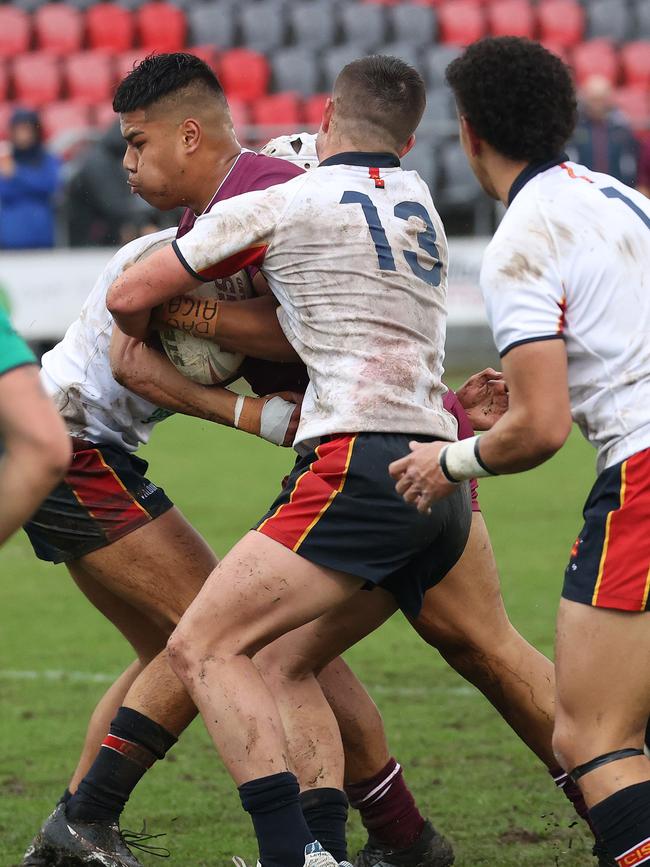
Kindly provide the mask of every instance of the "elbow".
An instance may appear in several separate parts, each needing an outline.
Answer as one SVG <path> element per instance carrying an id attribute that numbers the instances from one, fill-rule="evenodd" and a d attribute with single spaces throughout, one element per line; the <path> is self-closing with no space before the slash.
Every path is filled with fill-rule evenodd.
<path id="1" fill-rule="evenodd" d="M 535 429 L 526 431 L 523 435 L 528 443 L 529 453 L 536 463 L 541 463 L 553 457 L 562 447 L 570 434 L 572 422 L 570 416 L 568 419 L 556 420 L 551 424 L 541 425 Z"/>
<path id="2" fill-rule="evenodd" d="M 132 314 L 142 312 L 129 288 L 128 278 L 124 276 L 114 281 L 110 287 L 106 297 L 106 307 L 113 317 Z"/>

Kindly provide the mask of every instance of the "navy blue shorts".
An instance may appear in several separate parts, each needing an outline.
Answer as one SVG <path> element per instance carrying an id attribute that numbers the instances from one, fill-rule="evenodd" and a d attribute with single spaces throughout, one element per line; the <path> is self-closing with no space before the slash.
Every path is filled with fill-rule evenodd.
<path id="1" fill-rule="evenodd" d="M 147 462 L 117 447 L 110 445 L 96 444 L 73 438 L 73 455 L 70 467 L 64 479 L 48 497 L 24 528 L 38 558 L 56 563 L 74 560 L 92 551 L 106 546 L 162 514 L 174 505 L 164 491 L 146 478 Z"/>
<path id="2" fill-rule="evenodd" d="M 646 449 L 605 470 L 598 476 L 584 507 L 584 525 L 573 547 L 566 571 L 562 597 L 589 605 L 626 611 L 649 611 L 650 571 L 650 449 Z"/>
<path id="3" fill-rule="evenodd" d="M 439 582 L 455 564 L 463 552 L 469 534 L 471 515 L 469 482 L 462 484 L 448 497 L 434 504 L 430 515 L 421 514 L 398 495 L 388 471 L 389 464 L 409 452 L 408 442 L 414 439 L 426 442 L 432 438 L 398 434 L 363 433 L 355 435 L 338 435 L 327 438 L 312 452 L 298 459 L 282 491 L 256 529 L 314 563 L 365 579 L 367 589 L 379 584 L 393 594 L 404 612 L 413 617 L 419 613 L 425 592 Z"/>

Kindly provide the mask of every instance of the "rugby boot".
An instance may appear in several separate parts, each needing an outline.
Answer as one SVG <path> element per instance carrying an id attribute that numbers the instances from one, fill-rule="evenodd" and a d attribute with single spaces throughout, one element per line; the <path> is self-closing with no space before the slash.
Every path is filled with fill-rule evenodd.
<path id="1" fill-rule="evenodd" d="M 455 858 L 453 849 L 449 841 L 437 832 L 430 822 L 426 821 L 420 837 L 408 847 L 397 850 L 370 837 L 365 845 L 359 852 L 354 862 L 354 867 L 451 867 L 454 863 Z"/>
<path id="2" fill-rule="evenodd" d="M 332 855 L 324 850 L 318 841 L 315 842 L 305 847 L 305 858 L 304 867 L 354 867 L 348 861 L 336 862 Z M 232 860 L 236 867 L 247 867 L 245 860 L 235 855 Z M 259 860 L 256 867 L 261 867 Z"/>
<path id="3" fill-rule="evenodd" d="M 594 857 L 598 858 L 598 867 L 618 867 L 616 860 L 608 853 L 606 848 L 601 842 L 596 842 L 592 850 Z"/>
<path id="4" fill-rule="evenodd" d="M 84 865 L 99 865 L 103 867 L 144 867 L 134 855 L 127 842 L 143 851 L 168 858 L 169 852 L 164 848 L 147 845 L 147 841 L 155 839 L 162 835 L 148 835 L 143 829 L 142 833 L 121 832 L 117 824 L 98 822 L 73 822 L 67 819 L 64 804 L 60 804 L 47 820 L 26 851 L 21 867 L 80 867 Z"/>

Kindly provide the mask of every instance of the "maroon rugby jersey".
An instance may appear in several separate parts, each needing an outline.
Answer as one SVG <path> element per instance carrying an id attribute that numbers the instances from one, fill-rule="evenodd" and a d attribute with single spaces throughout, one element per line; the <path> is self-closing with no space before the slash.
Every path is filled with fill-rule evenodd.
<path id="1" fill-rule="evenodd" d="M 443 399 L 443 407 L 456 418 L 458 426 L 458 439 L 460 440 L 474 436 L 474 431 L 465 410 L 454 392 L 449 388 Z M 478 499 L 478 483 L 476 479 L 470 480 L 471 494 L 471 503 L 472 511 L 480 511 L 480 507 Z"/>
<path id="2" fill-rule="evenodd" d="M 303 173 L 303 169 L 285 160 L 271 157 L 244 150 L 239 156 L 204 212 L 208 212 L 215 203 L 250 191 L 261 190 L 286 181 Z M 271 362 L 247 357 L 242 365 L 241 373 L 256 394 L 261 395 L 282 391 L 304 392 L 309 382 L 305 366 L 301 362 L 293 363 Z M 191 209 L 186 209 L 180 222 L 177 233 L 179 238 L 188 233 L 193 227 L 197 217 Z"/>

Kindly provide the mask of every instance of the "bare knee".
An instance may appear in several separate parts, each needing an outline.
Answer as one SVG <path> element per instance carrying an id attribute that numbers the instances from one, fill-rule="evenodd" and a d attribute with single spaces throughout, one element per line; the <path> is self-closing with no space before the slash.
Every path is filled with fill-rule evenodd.
<path id="1" fill-rule="evenodd" d="M 553 752 L 562 767 L 570 770 L 595 758 L 619 750 L 629 748 L 642 748 L 645 734 L 644 726 L 632 724 L 627 720 L 617 718 L 614 714 L 608 719 L 589 714 L 574 716 L 557 708 L 552 743 Z"/>

